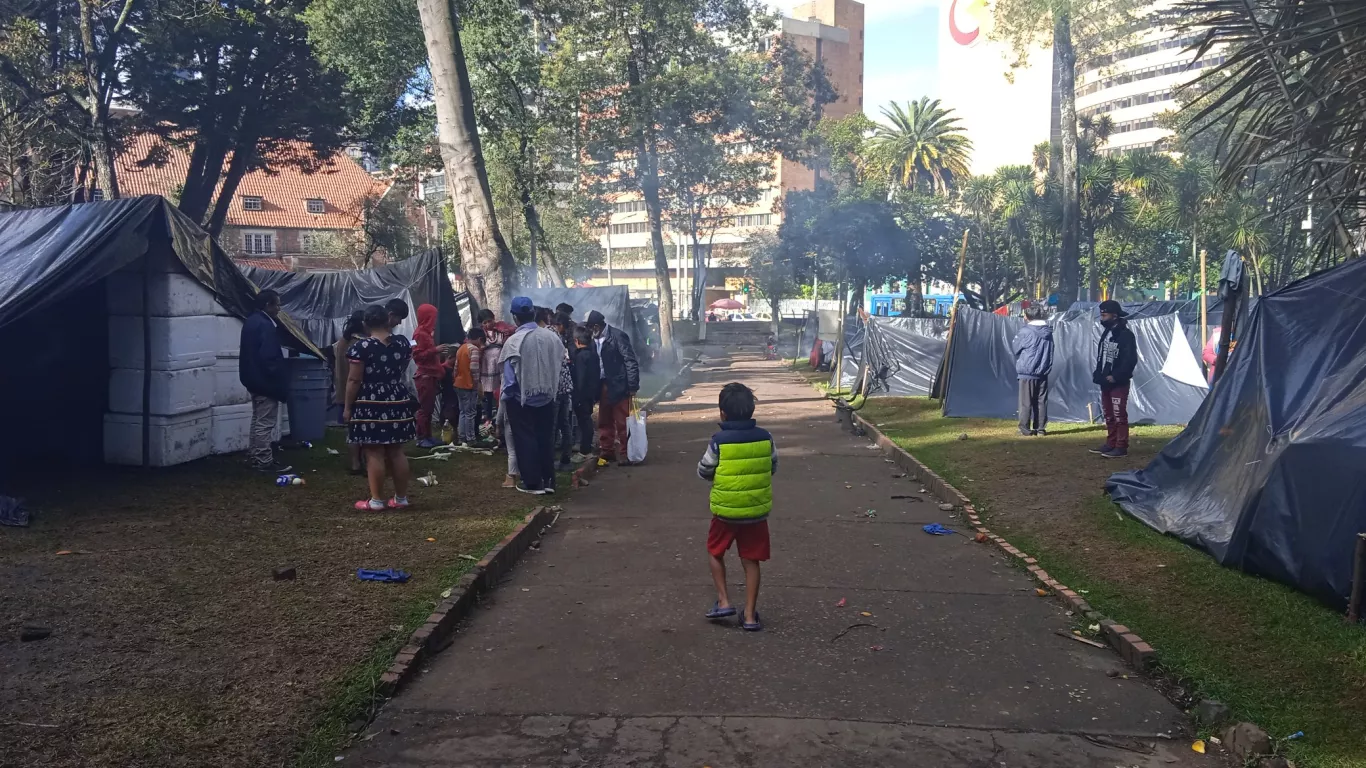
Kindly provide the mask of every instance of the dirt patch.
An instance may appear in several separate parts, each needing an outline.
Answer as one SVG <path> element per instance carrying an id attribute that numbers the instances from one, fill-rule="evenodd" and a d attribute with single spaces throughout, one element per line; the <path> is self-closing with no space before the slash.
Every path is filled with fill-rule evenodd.
<path id="1" fill-rule="evenodd" d="M 32 478 L 19 492 L 38 513 L 31 528 L 0 531 L 0 583 L 5 584 L 0 626 L 0 765 L 268 766 L 285 764 L 340 676 L 384 638 L 401 630 L 403 617 L 423 595 L 434 597 L 463 555 L 482 556 L 529 507 L 526 497 L 500 489 L 504 457 L 459 456 L 447 462 L 413 461 L 415 473 L 435 472 L 440 485 L 413 490 L 415 507 L 408 512 L 371 514 L 354 511 L 351 502 L 364 495 L 363 479 L 346 475 L 343 456 L 331 456 L 321 446 L 284 455 L 309 484 L 285 489 L 228 456 L 149 473 L 108 469 Z M 413 575 L 406 585 L 361 582 L 357 568 L 399 568 Z M 51 627 L 50 638 L 20 643 L 20 628 L 27 623 Z M 277 580 L 272 571 L 282 565 L 296 568 L 295 579 Z"/>

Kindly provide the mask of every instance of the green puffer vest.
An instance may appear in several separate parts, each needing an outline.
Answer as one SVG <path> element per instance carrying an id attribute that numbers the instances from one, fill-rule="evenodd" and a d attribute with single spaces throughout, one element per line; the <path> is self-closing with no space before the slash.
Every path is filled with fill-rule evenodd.
<path id="1" fill-rule="evenodd" d="M 711 511 L 718 518 L 741 522 L 753 522 L 765 518 L 772 510 L 772 476 L 775 462 L 772 437 L 766 430 L 753 426 L 754 422 L 749 420 L 748 427 L 739 429 L 725 428 L 713 437 L 713 444 L 718 460 L 710 496 Z M 731 427 L 745 422 L 726 422 L 722 427 Z"/>

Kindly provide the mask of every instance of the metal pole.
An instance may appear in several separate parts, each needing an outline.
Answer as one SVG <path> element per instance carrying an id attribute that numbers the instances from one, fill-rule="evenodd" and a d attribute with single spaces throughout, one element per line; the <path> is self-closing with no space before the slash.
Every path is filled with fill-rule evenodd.
<path id="1" fill-rule="evenodd" d="M 1206 296 L 1207 284 L 1207 252 L 1204 248 L 1199 251 L 1200 273 L 1200 292 L 1199 299 L 1201 303 L 1199 307 L 1201 348 L 1200 352 L 1202 357 L 1208 341 L 1207 320 L 1207 300 Z"/>
<path id="2" fill-rule="evenodd" d="M 1362 582 L 1366 582 L 1366 533 L 1359 533 L 1355 548 L 1354 570 L 1351 593 L 1348 606 L 1347 619 L 1348 623 L 1355 623 L 1361 620 L 1361 609 L 1366 587 Z"/>
<path id="3" fill-rule="evenodd" d="M 151 258 L 149 249 L 143 256 L 142 300 L 143 304 L 143 357 L 142 420 L 142 440 L 141 463 L 143 468 L 150 467 L 150 415 L 152 380 L 152 367 L 150 293 Z"/>

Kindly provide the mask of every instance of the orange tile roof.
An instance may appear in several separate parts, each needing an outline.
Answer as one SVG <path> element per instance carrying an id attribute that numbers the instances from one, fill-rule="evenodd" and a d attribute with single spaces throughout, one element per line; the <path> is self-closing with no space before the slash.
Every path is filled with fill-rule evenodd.
<path id="1" fill-rule="evenodd" d="M 241 180 L 225 221 L 226 226 L 250 228 L 353 229 L 359 226 L 361 203 L 367 194 L 384 192 L 388 184 L 376 180 L 343 152 L 317 164 L 318 169 L 310 173 L 280 162 L 273 171 L 251 171 Z M 131 138 L 116 162 L 121 194 L 128 197 L 150 194 L 175 197 L 183 184 L 190 157 L 184 149 L 168 144 L 154 134 L 142 133 Z M 262 198 L 262 211 L 243 210 L 242 198 L 250 196 Z M 305 142 L 293 142 L 276 154 L 310 153 Z M 323 199 L 326 208 L 322 214 L 308 214 L 307 203 L 309 199 Z"/>

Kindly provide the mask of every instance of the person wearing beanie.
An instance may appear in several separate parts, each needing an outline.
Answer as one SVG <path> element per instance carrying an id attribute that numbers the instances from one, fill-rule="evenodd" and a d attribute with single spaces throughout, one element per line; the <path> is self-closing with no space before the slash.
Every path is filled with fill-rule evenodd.
<path id="1" fill-rule="evenodd" d="M 1107 443 L 1090 450 L 1106 458 L 1122 458 L 1126 456 L 1129 440 L 1129 429 L 1127 407 L 1131 383 L 1138 360 L 1136 338 L 1124 319 L 1127 315 L 1117 300 L 1102 301 L 1099 307 L 1101 324 L 1104 329 L 1098 344 L 1096 364 L 1093 373 L 1093 382 L 1100 387 L 1102 409 L 1107 429 Z"/>

